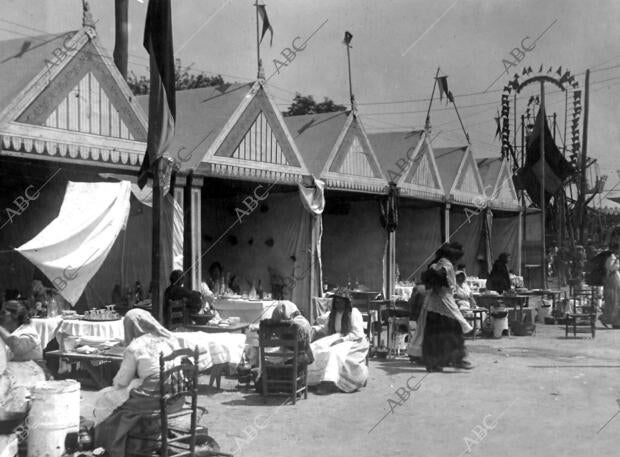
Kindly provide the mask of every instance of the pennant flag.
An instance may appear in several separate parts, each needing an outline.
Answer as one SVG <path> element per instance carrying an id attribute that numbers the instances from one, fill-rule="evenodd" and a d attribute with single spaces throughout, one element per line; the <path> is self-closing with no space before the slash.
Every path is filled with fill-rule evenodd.
<path id="1" fill-rule="evenodd" d="M 150 0 L 148 5 L 143 44 L 150 56 L 150 81 L 147 147 L 139 173 L 138 183 L 141 189 L 146 184 L 150 168 L 164 153 L 168 147 L 174 135 L 176 112 L 175 87 L 175 78 L 170 0 Z"/>
<path id="2" fill-rule="evenodd" d="M 501 132 L 500 122 L 500 118 L 499 109 L 497 112 L 497 116 L 494 118 L 496 123 L 496 128 L 495 137 L 493 138 L 497 138 L 498 134 L 499 136 Z"/>
<path id="3" fill-rule="evenodd" d="M 452 94 L 449 90 L 447 80 L 447 76 L 442 76 L 437 78 L 439 88 L 440 96 L 440 101 L 444 100 L 443 99 L 443 95 L 445 94 L 447 98 L 448 101 L 453 102 L 454 102 L 454 99 Z"/>
<path id="4" fill-rule="evenodd" d="M 349 46 L 353 37 L 353 36 L 349 31 L 345 31 L 344 42 L 345 45 Z"/>
<path id="5" fill-rule="evenodd" d="M 544 133 L 544 147 L 545 153 L 544 157 L 545 189 L 544 203 L 547 203 L 551 197 L 561 189 L 565 180 L 575 172 L 574 168 L 562 155 L 554 141 L 546 119 L 545 110 L 542 105 L 539 110 L 532 134 L 528 138 L 526 149 L 526 157 L 525 166 L 518 171 L 516 178 L 516 183 L 519 188 L 526 190 L 533 203 L 541 207 L 541 199 L 540 190 L 542 178 L 541 174 L 542 170 L 541 163 L 540 138 Z M 541 117 L 544 122 L 543 130 L 541 133 Z"/>
<path id="6" fill-rule="evenodd" d="M 263 23 L 263 26 L 260 41 L 259 39 L 259 44 L 261 43 L 268 29 L 271 35 L 270 38 L 270 46 L 272 45 L 273 39 L 273 29 L 268 18 L 265 5 L 257 5 L 258 11 Z"/>

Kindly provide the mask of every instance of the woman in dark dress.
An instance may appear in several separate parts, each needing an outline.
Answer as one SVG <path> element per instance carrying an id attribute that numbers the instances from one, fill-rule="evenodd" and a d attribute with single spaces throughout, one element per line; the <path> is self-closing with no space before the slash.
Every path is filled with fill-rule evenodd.
<path id="1" fill-rule="evenodd" d="M 500 254 L 494 265 L 487 281 L 487 289 L 490 290 L 496 291 L 500 294 L 511 289 L 511 284 L 508 266 L 511 258 L 510 254 L 504 252 Z"/>
<path id="2" fill-rule="evenodd" d="M 428 292 L 426 303 L 426 317 L 422 345 L 422 358 L 428 372 L 442 371 L 444 367 L 452 365 L 457 368 L 468 369 L 472 368 L 471 364 L 465 360 L 466 354 L 463 334 L 471 332 L 472 328 L 462 315 L 454 298 L 454 289 L 456 285 L 455 273 L 453 263 L 463 256 L 462 246 L 458 243 L 453 242 L 443 246 L 437 251 L 435 260 L 423 275 L 422 279 Z"/>

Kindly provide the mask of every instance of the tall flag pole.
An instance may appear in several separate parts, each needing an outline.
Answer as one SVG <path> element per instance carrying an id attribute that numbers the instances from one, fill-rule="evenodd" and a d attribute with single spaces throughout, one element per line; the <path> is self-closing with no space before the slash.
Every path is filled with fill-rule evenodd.
<path id="1" fill-rule="evenodd" d="M 161 277 L 166 273 L 161 248 L 170 248 L 171 240 L 162 240 L 162 226 L 164 198 L 170 188 L 170 177 L 172 170 L 172 161 L 163 157 L 174 135 L 176 112 L 174 56 L 170 0 L 149 0 L 144 35 L 144 46 L 150 56 L 150 83 L 147 146 L 139 177 L 140 188 L 146 184 L 148 171 L 153 170 L 153 187 L 152 278 L 152 295 L 153 313 L 163 323 L 163 287 L 165 283 Z"/>
<path id="2" fill-rule="evenodd" d="M 447 76 L 440 77 L 436 77 L 436 80 L 439 87 L 440 96 L 440 100 L 443 100 L 443 95 L 446 95 L 447 102 L 451 102 L 453 105 L 461 126 L 466 138 L 468 144 L 471 145 L 470 139 L 462 121 L 460 114 L 457 107 L 455 103 L 454 97 L 451 91 L 449 90 L 447 80 Z"/>
<path id="3" fill-rule="evenodd" d="M 256 11 L 256 30 L 257 62 L 258 70 L 257 79 L 265 79 L 264 69 L 262 63 L 260 55 L 260 46 L 265 35 L 267 31 L 270 31 L 271 36 L 270 39 L 270 46 L 272 45 L 273 39 L 273 29 L 271 25 L 267 13 L 265 4 L 259 4 L 258 1 L 255 3 Z M 259 19 L 262 19 L 262 32 L 259 33 Z"/>
<path id="4" fill-rule="evenodd" d="M 350 55 L 351 43 L 353 36 L 349 31 L 345 31 L 344 41 L 347 51 L 348 72 L 349 86 L 351 109 L 356 112 L 356 106 L 352 87 L 352 83 L 351 64 Z"/>
<path id="5" fill-rule="evenodd" d="M 426 132 L 430 134 L 431 129 L 430 118 L 430 113 L 437 83 L 440 69 L 438 66 L 434 80 L 434 83 L 430 100 L 425 123 L 425 128 Z"/>
<path id="6" fill-rule="evenodd" d="M 545 182 L 546 157 L 545 148 L 545 139 L 546 135 L 545 130 L 545 126 L 546 116 L 544 115 L 545 111 L 545 100 L 544 81 L 540 81 L 540 110 L 542 110 L 543 115 L 539 116 L 541 124 L 540 129 L 540 161 L 541 171 L 540 189 L 541 207 L 541 269 L 542 279 L 541 283 L 543 290 L 546 290 L 547 279 L 546 264 L 546 231 L 545 227 L 546 221 L 546 205 Z"/>

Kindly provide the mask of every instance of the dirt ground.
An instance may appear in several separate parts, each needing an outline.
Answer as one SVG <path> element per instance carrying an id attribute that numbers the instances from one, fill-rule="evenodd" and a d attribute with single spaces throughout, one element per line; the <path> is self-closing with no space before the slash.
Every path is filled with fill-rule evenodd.
<path id="1" fill-rule="evenodd" d="M 468 340 L 469 360 L 476 366 L 471 372 L 448 369 L 444 372 L 427 374 L 423 367 L 413 365 L 404 357 L 370 361 L 368 386 L 357 393 L 320 396 L 312 393 L 294 405 L 281 403 L 285 398 L 272 396 L 264 405 L 262 398 L 254 392 L 238 389 L 236 379 L 222 379 L 222 391 L 208 387 L 208 377 L 202 377 L 200 404 L 210 411 L 201 421 L 224 450 L 238 456 L 302 457 L 309 456 L 437 456 L 458 457 L 464 455 L 493 456 L 617 456 L 620 443 L 620 417 L 613 417 L 620 409 L 620 330 L 597 329 L 596 339 L 585 336 L 565 339 L 563 328 L 538 324 L 535 336 Z M 92 392 L 83 392 L 84 401 L 91 397 Z"/>

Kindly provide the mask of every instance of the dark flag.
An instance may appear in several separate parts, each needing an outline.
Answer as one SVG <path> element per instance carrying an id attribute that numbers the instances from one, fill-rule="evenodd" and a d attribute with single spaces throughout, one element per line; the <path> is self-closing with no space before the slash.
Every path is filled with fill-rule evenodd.
<path id="1" fill-rule="evenodd" d="M 447 98 L 448 101 L 453 102 L 454 102 L 454 99 L 452 94 L 449 90 L 447 80 L 447 76 L 442 76 L 437 78 L 438 85 L 439 87 L 440 97 L 440 101 L 444 100 L 443 99 L 443 95 L 445 94 Z"/>
<path id="2" fill-rule="evenodd" d="M 496 123 L 496 128 L 495 137 L 493 138 L 497 138 L 500 134 L 501 136 L 501 131 L 500 116 L 499 111 L 497 111 L 497 115 L 494 119 Z"/>
<path id="3" fill-rule="evenodd" d="M 271 35 L 270 40 L 270 46 L 272 45 L 273 39 L 273 29 L 271 25 L 267 14 L 265 5 L 257 5 L 258 12 L 261 17 L 263 25 L 261 36 L 259 43 L 261 43 L 267 31 L 269 30 Z"/>
<path id="4" fill-rule="evenodd" d="M 176 112 L 175 89 L 175 78 L 170 0 L 150 0 L 148 6 L 143 44 L 150 56 L 150 81 L 149 104 L 148 133 L 146 153 L 140 169 L 138 183 L 141 188 L 146 184 L 148 178 L 147 173 L 158 158 L 162 156 L 168 147 L 174 135 Z"/>
<path id="5" fill-rule="evenodd" d="M 544 120 L 545 178 L 545 205 L 549 199 L 561 189 L 564 183 L 575 171 L 573 167 L 564 157 L 557 147 L 547 123 L 544 107 L 540 107 L 533 132 L 527 141 L 525 166 L 518 171 L 515 181 L 518 188 L 525 189 L 534 204 L 541 206 L 541 197 L 540 193 L 541 181 L 541 158 L 540 149 L 541 127 L 541 116 Z"/>
<path id="6" fill-rule="evenodd" d="M 344 42 L 345 45 L 349 46 L 353 37 L 353 36 L 349 31 L 345 31 Z"/>

